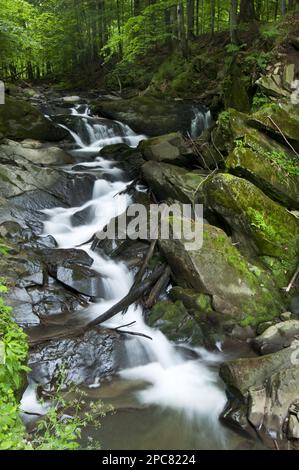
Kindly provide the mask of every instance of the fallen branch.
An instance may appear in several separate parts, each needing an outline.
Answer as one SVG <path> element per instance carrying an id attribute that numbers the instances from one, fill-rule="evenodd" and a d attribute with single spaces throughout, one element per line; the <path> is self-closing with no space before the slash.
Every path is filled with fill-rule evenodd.
<path id="1" fill-rule="evenodd" d="M 131 291 L 141 282 L 143 277 L 145 273 L 149 263 L 154 253 L 155 248 L 157 243 L 157 239 L 156 239 L 151 242 L 151 243 L 147 253 L 144 259 L 143 263 L 138 272 L 135 278 L 135 280 L 133 285 L 131 289 Z"/>
<path id="2" fill-rule="evenodd" d="M 152 308 L 155 303 L 156 303 L 159 296 L 167 286 L 170 280 L 171 270 L 169 266 L 168 266 L 165 271 L 157 282 L 152 289 L 145 304 L 146 308 Z"/>
<path id="3" fill-rule="evenodd" d="M 290 291 L 294 284 L 299 274 L 299 266 L 298 268 L 292 277 L 287 287 L 284 287 L 283 289 L 286 293 L 290 292 Z"/>

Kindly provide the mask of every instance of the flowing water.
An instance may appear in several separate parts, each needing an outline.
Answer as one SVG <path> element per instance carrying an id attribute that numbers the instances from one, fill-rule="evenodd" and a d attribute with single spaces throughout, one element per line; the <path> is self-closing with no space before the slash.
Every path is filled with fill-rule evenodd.
<path id="1" fill-rule="evenodd" d="M 219 351 L 211 353 L 203 349 L 173 344 L 158 330 L 153 329 L 146 325 L 141 307 L 134 305 L 128 309 L 125 317 L 120 313 L 105 324 L 113 327 L 134 322 L 130 330 L 149 335 L 152 340 L 134 336 L 128 336 L 125 342 L 126 351 L 125 368 L 109 383 L 99 385 L 97 380 L 87 391 L 90 399 L 101 399 L 115 406 L 116 413 L 105 417 L 101 431 L 87 431 L 100 440 L 104 448 L 117 449 L 138 449 L 142 448 L 171 449 L 203 449 L 228 448 L 236 446 L 235 435 L 221 426 L 218 417 L 226 402 L 226 396 L 218 377 L 218 364 L 223 360 L 223 356 Z M 123 142 L 135 148 L 144 137 L 136 135 L 129 127 L 117 122 L 110 122 L 109 128 L 106 124 L 92 124 L 87 107 L 79 106 L 73 109 L 72 114 L 80 117 L 86 128 L 89 141 L 84 141 L 83 137 L 68 129 L 78 148 L 72 152 L 80 160 L 80 165 L 92 171 L 100 169 L 119 177 L 113 182 L 101 178 L 96 180 L 91 200 L 82 201 L 81 207 L 46 209 L 47 220 L 44 225 L 44 235 L 53 235 L 59 248 L 83 248 L 94 260 L 93 267 L 104 279 L 105 298 L 91 304 L 85 313 L 90 319 L 104 312 L 124 297 L 128 292 L 133 283 L 133 276 L 124 263 L 107 259 L 91 251 L 91 246 L 88 242 L 96 231 L 100 230 L 114 217 L 122 212 L 132 202 L 127 194 L 119 194 L 129 183 L 123 173 L 116 168 L 113 162 L 99 157 L 86 161 L 86 156 L 97 155 L 104 146 L 113 143 Z M 74 215 L 83 211 L 86 215 L 85 224 L 73 225 Z M 207 125 L 209 118 L 201 116 L 192 121 L 193 132 L 200 121 L 202 126 Z M 28 391 L 23 400 L 32 401 L 32 393 Z M 76 170 L 67 168 L 75 174 Z"/>

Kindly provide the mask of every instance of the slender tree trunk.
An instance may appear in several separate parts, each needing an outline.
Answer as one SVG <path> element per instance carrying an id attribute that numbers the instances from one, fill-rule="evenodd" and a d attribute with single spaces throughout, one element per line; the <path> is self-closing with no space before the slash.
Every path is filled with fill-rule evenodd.
<path id="1" fill-rule="evenodd" d="M 177 5 L 177 14 L 178 26 L 179 40 L 180 42 L 183 55 L 185 58 L 188 54 L 188 47 L 186 35 L 185 21 L 185 17 L 184 6 L 183 1 L 179 1 Z"/>
<path id="2" fill-rule="evenodd" d="M 238 19 L 239 23 L 249 23 L 253 22 L 257 20 L 255 9 L 255 7 L 254 0 L 241 0 L 240 5 L 240 10 L 239 17 Z"/>
<path id="3" fill-rule="evenodd" d="M 238 43 L 237 30 L 237 14 L 238 4 L 238 0 L 231 0 L 230 9 L 230 33 L 231 41 L 233 44 L 237 44 Z"/>
<path id="4" fill-rule="evenodd" d="M 187 0 L 187 30 L 188 38 L 190 38 L 193 36 L 194 32 L 194 0 Z"/>
<path id="5" fill-rule="evenodd" d="M 214 35 L 215 29 L 215 22 L 216 6 L 216 0 L 211 0 L 211 31 L 212 35 Z"/>

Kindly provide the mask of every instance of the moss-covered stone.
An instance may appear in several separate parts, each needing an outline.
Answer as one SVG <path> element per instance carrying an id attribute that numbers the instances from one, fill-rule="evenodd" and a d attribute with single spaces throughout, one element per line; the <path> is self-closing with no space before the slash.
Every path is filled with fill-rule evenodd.
<path id="1" fill-rule="evenodd" d="M 158 328 L 170 339 L 174 341 L 182 340 L 183 341 L 188 341 L 195 345 L 199 345 L 202 344 L 202 333 L 200 328 L 194 319 L 188 312 L 181 301 L 176 301 L 175 303 L 168 301 L 161 301 L 156 304 L 151 311 L 148 318 L 148 322 L 150 326 Z"/>
<path id="2" fill-rule="evenodd" d="M 150 161 L 143 165 L 142 170 L 142 174 L 144 179 L 160 200 L 166 200 L 168 197 L 179 201 L 183 203 L 189 203 L 193 204 L 202 202 L 202 193 L 201 188 L 207 176 L 195 171 L 189 171 L 184 168 L 169 164 Z"/>
<path id="3" fill-rule="evenodd" d="M 186 241 L 176 239 L 160 240 L 160 245 L 165 256 L 172 269 L 175 278 L 178 285 L 184 288 L 191 288 L 197 293 L 203 293 L 205 297 L 192 298 L 193 306 L 196 302 L 203 303 L 202 307 L 209 309 L 206 295 L 210 297 L 213 311 L 223 314 L 223 322 L 229 320 L 233 323 L 238 323 L 250 318 L 248 324 L 255 325 L 263 321 L 271 320 L 279 315 L 283 311 L 282 299 L 271 279 L 260 269 L 255 270 L 232 244 L 230 239 L 221 229 L 208 225 L 204 225 L 203 236 L 203 244 L 201 248 L 194 250 L 186 249 Z M 196 311 L 200 311 L 200 305 Z"/>
<path id="4" fill-rule="evenodd" d="M 206 181 L 203 185 L 207 204 L 227 221 L 232 229 L 235 237 L 243 250 L 247 249 L 250 243 L 252 248 L 260 255 L 275 257 L 286 260 L 296 260 L 299 252 L 299 222 L 295 217 L 282 207 L 274 202 L 255 186 L 246 180 L 229 174 L 217 174 L 213 178 Z"/>
<path id="5" fill-rule="evenodd" d="M 5 105 L 0 106 L 0 134 L 2 134 L 8 138 L 17 140 L 32 139 L 43 141 L 58 141 L 64 138 L 68 134 L 65 130 L 55 125 L 49 120 L 44 117 L 37 109 L 27 102 L 18 100 L 8 96 L 6 98 Z"/>
<path id="6" fill-rule="evenodd" d="M 248 123 L 253 126 L 271 133 L 278 139 L 283 142 L 285 137 L 292 142 L 296 149 L 299 149 L 299 105 L 289 105 L 286 107 L 275 104 L 273 105 L 268 105 L 261 108 L 260 110 L 249 117 Z"/>
<path id="7" fill-rule="evenodd" d="M 259 153 L 253 150 L 241 141 L 243 146 L 236 147 L 226 160 L 226 166 L 230 172 L 247 178 L 271 197 L 281 202 L 287 206 L 293 208 L 299 208 L 299 177 L 288 173 L 287 168 L 283 168 L 281 164 L 275 160 L 275 156 L 284 155 L 283 153 L 267 152 L 261 149 Z M 287 165 L 287 156 L 286 163 Z"/>

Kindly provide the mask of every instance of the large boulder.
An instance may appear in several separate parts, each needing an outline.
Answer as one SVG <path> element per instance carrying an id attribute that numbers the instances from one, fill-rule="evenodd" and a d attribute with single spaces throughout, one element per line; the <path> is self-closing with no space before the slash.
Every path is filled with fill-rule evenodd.
<path id="1" fill-rule="evenodd" d="M 187 288 L 192 288 L 196 292 L 210 296 L 213 312 L 219 312 L 218 319 L 225 322 L 229 320 L 233 323 L 240 323 L 244 325 L 255 325 L 261 322 L 275 318 L 282 312 L 281 298 L 271 281 L 266 275 L 248 264 L 246 260 L 232 243 L 229 237 L 220 228 L 203 224 L 203 244 L 201 248 L 195 248 L 188 246 L 186 241 L 183 237 L 179 238 L 171 237 L 167 240 L 162 238 L 159 242 L 163 253 L 172 269 L 173 275 L 178 285 Z M 193 224 L 193 230 L 200 230 L 199 226 Z M 175 219 L 168 219 L 172 228 Z"/>
<path id="2" fill-rule="evenodd" d="M 43 165 L 60 165 L 69 164 L 73 162 L 72 157 L 60 148 L 48 143 L 42 143 L 38 141 L 29 139 L 25 140 L 22 142 L 17 142 L 12 140 L 6 139 L 0 146 L 0 154 L 5 153 L 9 157 L 21 156 L 32 163 Z"/>
<path id="3" fill-rule="evenodd" d="M 288 161 L 294 165 L 293 160 L 282 151 L 273 150 L 268 152 L 263 150 L 260 144 L 260 150 L 256 151 L 249 147 L 241 146 L 235 148 L 226 160 L 226 166 L 230 172 L 247 179 L 251 181 L 271 197 L 291 208 L 299 209 L 299 176 L 288 172 Z M 285 169 L 283 166 L 283 161 L 285 157 Z"/>
<path id="4" fill-rule="evenodd" d="M 223 421 L 252 436 L 258 435 L 266 445 L 274 447 L 274 439 L 280 448 L 286 448 L 288 438 L 294 443 L 298 438 L 299 421 L 297 413 L 294 413 L 298 405 L 299 397 L 298 387 L 299 375 L 298 355 L 299 347 L 299 341 L 295 340 L 291 346 L 275 353 L 259 357 L 239 359 L 226 362 L 221 366 L 220 374 L 228 389 L 229 401 L 222 415 Z"/>
<path id="5" fill-rule="evenodd" d="M 9 96 L 6 97 L 5 105 L 0 106 L 0 134 L 10 139 L 16 140 L 33 139 L 44 141 L 57 141 L 61 140 L 67 136 L 67 132 L 63 129 L 55 125 L 52 121 L 47 118 L 28 102 L 22 101 Z"/>
<path id="6" fill-rule="evenodd" d="M 177 132 L 145 140 L 139 145 L 139 147 L 143 155 L 146 160 L 152 160 L 158 162 L 163 162 L 168 163 L 185 165 L 193 163 L 194 159 L 191 149 L 187 146 L 186 142 L 183 138 L 182 134 Z"/>
<path id="7" fill-rule="evenodd" d="M 157 136 L 173 132 L 180 131 L 184 133 L 191 132 L 191 124 L 196 112 L 192 103 L 180 101 L 168 101 L 155 98 L 148 95 L 146 96 L 140 96 L 124 100 L 101 101 L 93 103 L 92 108 L 93 112 L 107 118 L 121 121 L 127 124 L 136 132 L 150 136 Z M 204 127 L 204 120 L 202 120 L 202 129 L 198 129 L 196 133 L 200 134 Z M 207 112 L 205 108 L 200 108 L 204 116 Z"/>
<path id="8" fill-rule="evenodd" d="M 171 198 L 187 204 L 189 203 L 193 204 L 202 202 L 202 193 L 201 189 L 206 176 L 205 174 L 194 171 L 188 171 L 187 169 L 165 163 L 161 163 L 153 161 L 149 161 L 142 166 L 142 174 L 144 179 L 149 186 L 160 200 Z"/>
<path id="9" fill-rule="evenodd" d="M 233 232 L 234 238 L 239 244 L 239 248 L 247 252 L 249 247 L 260 256 L 274 257 L 290 263 L 286 268 L 291 274 L 296 264 L 299 251 L 299 222 L 297 218 L 281 206 L 274 202 L 255 186 L 246 180 L 229 174 L 217 174 L 203 184 L 207 205 L 227 221 Z"/>

